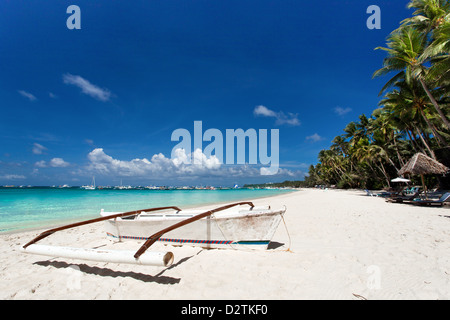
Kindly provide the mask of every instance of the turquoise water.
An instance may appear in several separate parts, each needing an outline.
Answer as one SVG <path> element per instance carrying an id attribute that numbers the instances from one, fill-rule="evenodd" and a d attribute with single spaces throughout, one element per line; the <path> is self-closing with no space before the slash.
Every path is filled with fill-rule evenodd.
<path id="1" fill-rule="evenodd" d="M 161 206 L 177 206 L 182 208 L 219 202 L 226 202 L 270 196 L 286 192 L 286 190 L 250 190 L 246 189 L 220 190 L 94 190 L 72 189 L 40 188 L 10 189 L 0 189 L 0 232 L 17 231 L 23 229 L 49 226 L 58 223 L 99 217 L 100 210 L 122 212 Z"/>

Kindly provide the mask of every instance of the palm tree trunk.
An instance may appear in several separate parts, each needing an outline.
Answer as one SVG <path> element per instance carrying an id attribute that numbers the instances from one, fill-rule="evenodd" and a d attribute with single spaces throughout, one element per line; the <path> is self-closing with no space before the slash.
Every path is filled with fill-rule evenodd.
<path id="1" fill-rule="evenodd" d="M 422 144 L 418 142 L 418 138 L 416 138 L 416 134 L 415 132 L 416 130 L 419 134 L 420 136 L 420 130 L 415 126 L 414 126 L 410 129 L 410 137 L 412 137 L 412 141 L 414 142 L 413 147 L 415 144 L 415 152 L 421 152 L 425 154 L 427 154 L 427 152 L 423 147 L 422 145 L 426 145 L 426 143 L 422 143 Z M 422 138 L 421 140 L 423 141 L 423 137 L 420 138 Z"/>
<path id="2" fill-rule="evenodd" d="M 426 133 L 428 132 L 422 131 L 422 135 L 426 141 L 428 145 L 428 147 L 429 145 L 431 150 L 432 148 L 431 149 L 432 144 L 432 141 L 430 135 L 431 134 Z"/>
<path id="3" fill-rule="evenodd" d="M 397 143 L 396 142 L 395 134 L 394 132 L 393 140 L 395 148 L 399 162 L 401 167 L 403 167 L 405 163 L 404 163 L 403 159 L 400 154 Z"/>
<path id="4" fill-rule="evenodd" d="M 367 162 L 369 166 L 374 174 L 376 173 L 376 171 L 373 167 L 370 162 Z"/>
<path id="5" fill-rule="evenodd" d="M 399 170 L 395 164 L 392 160 L 392 159 L 389 158 L 391 157 L 387 157 L 388 160 L 398 173 Z"/>
<path id="6" fill-rule="evenodd" d="M 441 143 L 444 143 L 442 144 L 446 145 L 446 143 L 444 139 L 442 137 L 437 131 L 435 127 L 430 121 L 427 117 L 422 107 L 421 109 L 420 107 L 419 111 L 422 117 L 425 121 L 433 133 L 434 137 L 435 137 L 439 147 L 441 147 Z"/>
<path id="7" fill-rule="evenodd" d="M 432 122 L 431 125 L 433 129 L 433 131 L 435 135 L 438 139 L 438 144 L 440 145 L 439 141 L 445 146 L 449 146 L 449 145 L 445 140 L 438 132 L 436 127 Z"/>
<path id="8" fill-rule="evenodd" d="M 343 179 L 344 172 L 340 169 L 338 165 L 333 164 L 332 167 L 334 171 L 338 176 L 340 180 L 344 180 Z"/>
<path id="9" fill-rule="evenodd" d="M 422 142 L 425 146 L 429 152 L 429 153 L 434 160 L 437 160 L 435 155 L 434 153 L 426 142 L 419 129 L 416 127 L 417 132 Z"/>
<path id="10" fill-rule="evenodd" d="M 423 88 L 424 89 L 433 105 L 440 116 L 442 120 L 447 127 L 449 130 L 450 128 L 450 122 L 446 117 L 442 110 L 439 106 L 437 102 L 432 95 L 425 83 L 421 77 L 419 77 L 419 80 Z"/>
<path id="11" fill-rule="evenodd" d="M 413 137 L 414 134 L 413 134 L 412 130 L 408 129 L 406 129 L 406 131 L 408 135 L 412 146 L 415 152 L 417 152 L 418 151 L 416 146 L 416 142 L 414 138 Z"/>
<path id="12" fill-rule="evenodd" d="M 378 167 L 383 174 L 387 182 L 388 186 L 389 187 L 390 187 L 390 183 L 389 176 L 388 176 L 386 171 L 385 170 L 384 165 L 383 167 L 382 161 L 379 161 L 379 162 L 381 166 L 378 166 Z"/>

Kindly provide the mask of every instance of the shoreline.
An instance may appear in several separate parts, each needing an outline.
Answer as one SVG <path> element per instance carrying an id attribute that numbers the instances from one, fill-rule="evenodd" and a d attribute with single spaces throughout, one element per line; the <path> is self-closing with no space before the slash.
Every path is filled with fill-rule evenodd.
<path id="1" fill-rule="evenodd" d="M 450 208 L 433 208 L 387 203 L 381 198 L 364 196 L 364 191 L 348 191 L 301 189 L 301 192 L 291 192 L 279 195 L 251 200 L 257 205 L 268 204 L 275 208 L 286 204 L 287 210 L 284 217 L 288 233 L 281 222 L 273 239 L 271 248 L 265 251 L 210 249 L 155 243 L 152 250 L 174 252 L 175 263 L 169 268 L 95 262 L 45 257 L 20 253 L 20 247 L 37 235 L 35 230 L 0 236 L 0 299 L 98 299 L 102 300 L 135 299 L 192 299 L 205 300 L 238 299 L 270 299 L 274 300 L 323 299 L 349 300 L 363 298 L 372 299 L 450 299 Z M 58 232 L 42 240 L 42 244 L 122 250 L 137 250 L 143 241 L 111 242 L 104 233 L 102 224 L 94 224 Z M 206 208 L 218 205 L 210 204 Z"/>

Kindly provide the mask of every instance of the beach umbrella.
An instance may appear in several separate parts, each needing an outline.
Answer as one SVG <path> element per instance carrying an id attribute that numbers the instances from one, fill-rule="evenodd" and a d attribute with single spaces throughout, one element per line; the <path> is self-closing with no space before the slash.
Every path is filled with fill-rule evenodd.
<path id="1" fill-rule="evenodd" d="M 450 169 L 444 165 L 437 161 L 429 157 L 422 153 L 416 153 L 398 172 L 399 175 L 409 174 L 414 175 L 420 175 L 421 177 L 424 190 L 425 194 L 425 197 L 427 197 L 425 184 L 424 179 L 424 175 L 431 174 L 445 174 L 450 171 Z"/>
<path id="2" fill-rule="evenodd" d="M 410 182 L 410 180 L 402 177 L 398 177 L 396 178 L 391 180 L 391 182 L 406 182 L 404 183 Z"/>

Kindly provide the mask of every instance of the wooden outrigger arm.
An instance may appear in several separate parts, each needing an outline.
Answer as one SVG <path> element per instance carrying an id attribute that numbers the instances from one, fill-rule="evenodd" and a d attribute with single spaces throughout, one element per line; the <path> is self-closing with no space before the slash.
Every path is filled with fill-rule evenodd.
<path id="1" fill-rule="evenodd" d="M 139 214 L 142 212 L 147 212 L 163 210 L 168 209 L 174 209 L 178 211 L 182 210 L 175 206 L 170 206 L 168 207 L 162 207 L 152 208 L 140 210 L 131 211 L 102 217 L 88 220 L 79 222 L 56 228 L 48 230 L 43 232 L 35 238 L 23 246 L 24 249 L 28 247 L 28 246 L 37 242 L 58 231 L 64 230 L 80 226 L 98 222 L 116 218 L 130 216 Z"/>
<path id="2" fill-rule="evenodd" d="M 175 224 L 160 231 L 150 236 L 133 257 L 137 259 L 152 245 L 164 234 L 178 228 L 211 215 L 216 212 L 225 210 L 238 205 L 249 205 L 252 209 L 254 206 L 252 202 L 240 202 L 224 206 L 211 210 L 205 212 L 194 216 Z"/>

